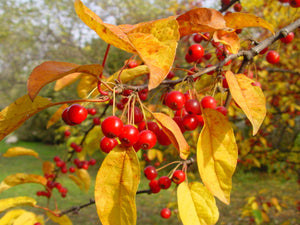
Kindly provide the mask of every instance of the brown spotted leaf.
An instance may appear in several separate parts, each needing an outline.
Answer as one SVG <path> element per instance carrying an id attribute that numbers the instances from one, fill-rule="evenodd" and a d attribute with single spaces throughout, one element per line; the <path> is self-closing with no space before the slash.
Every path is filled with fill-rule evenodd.
<path id="1" fill-rule="evenodd" d="M 29 183 L 35 183 L 40 184 L 45 186 L 47 182 L 47 180 L 45 177 L 38 175 L 32 174 L 16 173 L 18 174 L 14 174 L 7 177 L 0 183 L 0 193 L 10 188 L 20 184 Z"/>
<path id="2" fill-rule="evenodd" d="M 177 17 L 177 21 L 179 25 L 180 36 L 182 37 L 188 35 L 190 35 L 194 33 L 203 32 L 212 32 L 220 29 L 224 29 L 226 26 L 224 18 L 222 14 L 218 11 L 214 9 L 204 8 L 197 8 L 189 11 Z"/>
<path id="3" fill-rule="evenodd" d="M 28 94 L 32 100 L 34 99 L 42 88 L 49 83 L 59 79 L 67 75 L 74 73 L 84 73 L 95 76 L 99 75 L 102 71 L 102 66 L 97 64 L 89 65 L 85 65 L 81 66 L 73 63 L 61 62 L 51 61 L 47 61 L 36 67 L 32 72 L 27 82 L 27 86 Z"/>
<path id="4" fill-rule="evenodd" d="M 115 46 L 116 47 L 131 53 L 136 53 L 135 49 L 132 45 L 127 36 L 125 33 L 133 27 L 133 25 L 128 25 L 118 26 L 110 24 L 105 23 L 92 11 L 88 8 L 79 0 L 75 0 L 75 9 L 78 16 L 83 22 L 98 34 L 100 38 L 104 40 L 105 42 Z"/>
<path id="5" fill-rule="evenodd" d="M 266 100 L 261 88 L 257 86 L 253 86 L 254 81 L 247 77 L 243 74 L 238 74 L 234 75 L 231 71 L 227 71 L 225 75 L 231 94 L 234 100 L 240 107 L 244 112 L 251 123 L 253 127 L 253 136 L 257 133 L 266 115 Z"/>
<path id="6" fill-rule="evenodd" d="M 168 136 L 172 143 L 179 152 L 181 158 L 186 160 L 190 152 L 190 147 L 186 141 L 180 129 L 177 124 L 172 118 L 167 115 L 163 113 L 153 113 L 153 115 L 156 120 L 166 134 Z"/>
<path id="7" fill-rule="evenodd" d="M 202 113 L 204 120 L 204 125 L 197 142 L 197 162 L 198 168 L 202 181 L 210 192 L 220 200 L 226 204 L 230 204 L 230 194 L 232 186 L 232 176 L 235 170 L 237 161 L 238 153 L 237 147 L 233 130 L 229 121 L 223 114 L 213 109 L 204 109 Z"/>
<path id="8" fill-rule="evenodd" d="M 235 12 L 237 13 L 230 13 L 225 15 L 224 18 L 226 22 L 226 26 L 235 29 L 241 29 L 247 27 L 260 27 L 265 28 L 269 30 L 273 33 L 274 33 L 272 25 L 270 24 L 266 21 L 261 18 L 251 14 L 245 13 Z"/>
<path id="9" fill-rule="evenodd" d="M 31 100 L 28 95 L 23 95 L 25 96 L 21 97 L 11 104 L 5 108 L 0 112 L 0 140 L 1 140 L 7 135 L 18 128 L 28 119 L 35 114 L 48 107 L 52 106 L 53 104 L 48 98 L 44 98 L 39 96 L 36 97 L 33 102 Z"/>
<path id="10" fill-rule="evenodd" d="M 98 215 L 102 224 L 109 225 L 119 224 L 126 225 L 132 225 L 136 224 L 136 205 L 135 201 L 136 193 L 140 180 L 140 172 L 139 161 L 133 147 L 127 148 L 120 145 L 114 148 L 106 157 L 102 163 L 101 167 L 98 172 L 95 185 L 95 199 Z"/>

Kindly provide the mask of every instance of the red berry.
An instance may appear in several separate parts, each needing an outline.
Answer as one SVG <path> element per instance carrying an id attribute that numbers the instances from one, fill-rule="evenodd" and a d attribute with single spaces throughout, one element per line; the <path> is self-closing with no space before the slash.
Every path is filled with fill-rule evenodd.
<path id="1" fill-rule="evenodd" d="M 261 88 L 261 84 L 257 81 L 250 84 L 253 86 L 257 86 Z"/>
<path id="2" fill-rule="evenodd" d="M 225 116 L 227 115 L 228 111 L 224 106 L 219 106 L 215 108 L 216 110 L 220 112 Z"/>
<path id="3" fill-rule="evenodd" d="M 133 112 L 134 116 L 133 120 L 134 118 L 134 123 L 137 124 L 141 122 L 142 120 L 143 122 L 144 117 L 142 112 L 139 107 L 135 106 Z M 131 107 L 128 111 L 129 116 L 129 120 L 131 121 L 132 109 Z"/>
<path id="4" fill-rule="evenodd" d="M 291 32 L 285 37 L 280 39 L 282 43 L 288 44 L 289 43 L 293 41 L 294 37 L 294 33 L 292 32 Z"/>
<path id="5" fill-rule="evenodd" d="M 65 138 L 69 137 L 71 134 L 70 130 L 66 130 L 64 133 Z"/>
<path id="6" fill-rule="evenodd" d="M 183 108 L 181 109 L 176 111 L 174 115 L 176 118 L 176 116 L 181 117 L 185 117 L 183 116 L 190 114 L 185 110 L 187 109 Z"/>
<path id="7" fill-rule="evenodd" d="M 225 77 L 222 77 L 222 84 L 223 88 L 229 88 L 228 82 L 227 81 Z"/>
<path id="8" fill-rule="evenodd" d="M 134 60 L 130 60 L 130 62 L 128 64 L 128 68 L 133 68 L 138 66 L 138 63 Z"/>
<path id="9" fill-rule="evenodd" d="M 192 57 L 187 53 L 185 56 L 185 59 L 187 63 L 192 63 L 193 61 Z"/>
<path id="10" fill-rule="evenodd" d="M 163 208 L 160 213 L 161 217 L 167 219 L 171 216 L 171 210 L 168 208 Z"/>
<path id="11" fill-rule="evenodd" d="M 186 130 L 190 131 L 195 130 L 198 126 L 198 120 L 196 115 L 187 115 L 183 117 L 182 122 L 183 126 L 185 129 Z"/>
<path id="12" fill-rule="evenodd" d="M 88 170 L 89 166 L 89 164 L 88 163 L 84 163 L 81 168 L 87 170 Z"/>
<path id="13" fill-rule="evenodd" d="M 73 162 L 74 162 L 75 165 L 78 165 L 80 162 L 81 161 L 77 158 L 75 158 Z"/>
<path id="14" fill-rule="evenodd" d="M 183 125 L 183 118 L 178 116 L 175 116 L 173 119 L 177 124 L 183 134 L 185 131 L 185 129 Z"/>
<path id="15" fill-rule="evenodd" d="M 212 56 L 212 54 L 210 53 L 208 53 L 204 55 L 204 57 L 206 60 L 210 60 Z"/>
<path id="16" fill-rule="evenodd" d="M 147 150 L 153 148 L 155 146 L 157 139 L 155 133 L 150 130 L 144 130 L 140 132 L 138 136 L 137 146 L 140 146 L 141 149 Z"/>
<path id="17" fill-rule="evenodd" d="M 205 108 L 214 108 L 212 109 L 216 108 L 217 103 L 215 99 L 216 98 L 214 98 L 211 96 L 206 96 L 202 98 L 201 103 L 202 107 Z"/>
<path id="18" fill-rule="evenodd" d="M 160 129 L 157 135 L 157 140 L 160 145 L 166 146 L 171 144 L 171 142 L 169 138 L 166 134 L 162 129 Z"/>
<path id="19" fill-rule="evenodd" d="M 60 168 L 64 166 L 65 164 L 65 162 L 63 161 L 57 161 L 56 164 L 56 166 Z"/>
<path id="20" fill-rule="evenodd" d="M 177 184 L 178 184 L 182 183 L 185 179 L 185 173 L 181 170 L 177 170 L 173 173 L 172 180 L 173 182 Z"/>
<path id="21" fill-rule="evenodd" d="M 76 171 L 75 167 L 70 167 L 69 170 L 70 173 L 74 173 Z"/>
<path id="22" fill-rule="evenodd" d="M 156 193 L 160 192 L 161 188 L 159 185 L 159 184 L 158 180 L 152 180 L 149 182 L 149 186 L 152 193 Z"/>
<path id="23" fill-rule="evenodd" d="M 234 10 L 237 12 L 240 12 L 242 9 L 242 5 L 240 3 L 236 3 L 234 6 Z"/>
<path id="24" fill-rule="evenodd" d="M 82 151 L 82 147 L 79 145 L 77 145 L 74 150 L 79 153 L 80 152 Z"/>
<path id="25" fill-rule="evenodd" d="M 96 164 L 96 160 L 94 159 L 90 159 L 88 163 L 88 164 L 92 166 Z"/>
<path id="26" fill-rule="evenodd" d="M 150 165 L 148 167 L 147 165 L 144 169 L 144 173 L 145 177 L 149 180 L 153 180 L 157 177 L 157 173 L 156 168 Z"/>
<path id="27" fill-rule="evenodd" d="M 138 136 L 139 132 L 137 128 L 132 125 L 124 125 L 121 133 L 118 137 L 120 141 L 124 146 L 129 147 L 134 145 L 138 140 Z"/>
<path id="28" fill-rule="evenodd" d="M 188 50 L 188 54 L 191 58 L 193 62 L 197 62 L 197 61 L 201 60 L 204 54 L 204 48 L 199 44 L 193 44 L 195 45 L 191 45 Z"/>
<path id="29" fill-rule="evenodd" d="M 166 78 L 168 79 L 172 79 L 175 75 L 176 74 L 172 71 L 168 71 L 170 72 L 168 73 Z"/>
<path id="30" fill-rule="evenodd" d="M 61 167 L 61 172 L 64 173 L 64 174 L 68 172 L 68 168 L 64 166 L 65 167 Z"/>
<path id="31" fill-rule="evenodd" d="M 159 181 L 159 186 L 163 189 L 167 189 L 171 186 L 172 180 L 167 176 L 163 176 L 159 178 L 158 183 Z"/>
<path id="32" fill-rule="evenodd" d="M 289 0 L 279 0 L 279 2 L 285 3 L 289 2 Z"/>
<path id="33" fill-rule="evenodd" d="M 62 118 L 64 122 L 68 125 L 73 126 L 77 124 L 71 122 L 68 115 L 68 111 L 69 107 L 65 109 L 64 110 L 62 114 Z"/>
<path id="34" fill-rule="evenodd" d="M 279 62 L 280 58 L 280 57 L 279 53 L 273 50 L 272 50 L 268 52 L 266 56 L 267 63 L 268 62 L 271 64 L 277 64 Z"/>
<path id="35" fill-rule="evenodd" d="M 147 88 L 145 89 L 141 89 L 143 90 L 138 91 L 138 93 L 140 100 L 145 101 L 147 98 L 149 91 Z"/>
<path id="36" fill-rule="evenodd" d="M 197 114 L 201 114 L 201 109 L 200 102 L 196 99 L 188 99 L 190 100 L 186 101 L 185 106 L 186 111 L 190 114 L 197 115 Z"/>
<path id="37" fill-rule="evenodd" d="M 74 104 L 70 106 L 67 113 L 68 113 L 68 118 L 71 122 L 75 124 L 79 124 L 85 120 L 88 114 L 86 108 L 78 104 Z"/>
<path id="38" fill-rule="evenodd" d="M 109 138 L 104 136 L 101 140 L 100 143 L 100 148 L 103 152 L 108 153 L 116 146 L 118 145 L 118 141 L 117 140 L 113 138 Z"/>
<path id="39" fill-rule="evenodd" d="M 178 110 L 184 107 L 186 100 L 184 94 L 179 91 L 172 91 L 166 95 L 165 99 L 165 103 L 167 106 L 173 110 Z"/>
<path id="40" fill-rule="evenodd" d="M 201 115 L 197 115 L 198 123 L 198 124 L 201 128 L 204 124 L 204 121 L 202 116 Z"/>
<path id="41" fill-rule="evenodd" d="M 194 42 L 199 43 L 203 40 L 201 39 L 203 39 L 201 34 L 197 33 L 195 34 L 194 34 L 193 38 Z"/>
<path id="42" fill-rule="evenodd" d="M 123 122 L 116 116 L 110 116 L 106 118 L 105 118 L 102 123 L 101 128 L 103 133 L 106 137 L 113 138 L 117 137 L 121 134 L 123 127 Z"/>
<path id="43" fill-rule="evenodd" d="M 101 123 L 100 118 L 98 117 L 94 117 L 93 120 L 93 124 L 96 125 L 100 125 Z"/>
<path id="44" fill-rule="evenodd" d="M 61 160 L 59 156 L 56 156 L 53 158 L 55 162 L 56 162 Z"/>
<path id="45" fill-rule="evenodd" d="M 156 122 L 152 121 L 147 122 L 147 126 L 146 128 L 146 124 L 145 121 L 141 121 L 143 122 L 139 123 L 138 128 L 139 131 L 146 130 L 146 129 L 148 126 L 148 130 L 152 131 L 154 134 L 158 134 L 160 128 L 159 127 Z"/>
<path id="46" fill-rule="evenodd" d="M 88 110 L 87 108 L 88 114 L 93 115 L 95 115 L 97 112 L 95 108 L 89 108 Z"/>
<path id="47" fill-rule="evenodd" d="M 289 0 L 289 2 L 290 6 L 296 8 L 300 7 L 300 0 Z"/>
<path id="48" fill-rule="evenodd" d="M 224 60 L 227 56 L 231 54 L 227 48 L 223 45 L 218 47 L 217 47 L 215 51 L 217 57 L 220 61 Z M 229 61 L 224 65 L 226 66 L 230 64 L 231 62 L 231 60 Z"/>
<path id="49" fill-rule="evenodd" d="M 73 141 L 70 145 L 71 148 L 76 149 L 76 148 L 78 145 L 74 142 Z"/>

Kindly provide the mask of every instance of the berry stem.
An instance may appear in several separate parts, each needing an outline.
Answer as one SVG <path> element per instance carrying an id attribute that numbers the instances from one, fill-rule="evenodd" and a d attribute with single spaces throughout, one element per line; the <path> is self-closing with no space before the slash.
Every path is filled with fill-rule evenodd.
<path id="1" fill-rule="evenodd" d="M 104 70 L 104 67 L 106 63 L 107 58 L 109 50 L 110 50 L 110 44 L 108 44 L 106 50 L 102 63 L 102 66 Z M 103 70 L 102 70 L 101 74 L 99 76 L 101 79 L 103 76 Z"/>

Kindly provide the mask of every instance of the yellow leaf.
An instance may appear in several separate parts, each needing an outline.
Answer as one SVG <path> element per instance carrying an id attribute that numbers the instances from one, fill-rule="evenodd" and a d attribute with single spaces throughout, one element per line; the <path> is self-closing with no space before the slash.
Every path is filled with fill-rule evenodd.
<path id="1" fill-rule="evenodd" d="M 138 77 L 149 73 L 149 69 L 148 66 L 144 65 L 141 65 L 136 67 L 128 69 L 123 69 L 125 70 L 115 72 L 113 75 L 109 76 L 106 80 L 106 82 L 114 82 L 115 84 L 115 80 L 118 80 L 120 74 L 120 79 L 122 83 L 126 83 Z M 105 87 L 102 89 L 105 90 Z"/>
<path id="2" fill-rule="evenodd" d="M 17 218 L 15 219 L 13 225 L 31 225 L 37 223 L 35 222 L 39 222 L 37 217 L 34 213 L 30 212 L 26 212 L 22 214 Z"/>
<path id="3" fill-rule="evenodd" d="M 226 27 L 224 18 L 222 14 L 216 10 L 215 9 L 203 8 L 195 8 L 177 17 L 177 21 L 179 25 L 180 36 L 182 37 L 188 35 L 190 35 L 194 33 L 207 32 L 211 32 L 219 29 L 223 29 Z"/>
<path id="4" fill-rule="evenodd" d="M 135 49 L 132 45 L 124 31 L 126 31 L 130 30 L 130 29 L 135 26 L 130 25 L 118 26 L 110 24 L 105 23 L 93 12 L 88 8 L 79 0 L 75 0 L 75 9 L 78 16 L 82 21 L 99 35 L 101 39 L 110 44 L 115 46 L 116 47 L 131 53 L 136 53 Z"/>
<path id="5" fill-rule="evenodd" d="M 21 197 L 16 197 L 4 199 L 0 199 L 0 213 L 1 213 L 6 210 L 10 208 L 12 208 L 22 206 L 32 206 L 32 207 L 36 205 L 36 200 L 32 198 L 24 196 L 19 196 Z"/>
<path id="6" fill-rule="evenodd" d="M 37 96 L 33 102 L 31 100 L 28 95 L 24 95 L 24 96 L 17 99 L 16 101 L 5 108 L 0 112 L 0 140 L 1 140 L 7 135 L 18 128 L 28 119 L 35 114 L 44 109 L 52 105 L 50 100 L 48 98 L 44 98 L 39 96 Z"/>
<path id="7" fill-rule="evenodd" d="M 272 25 L 267 22 L 261 18 L 251 14 L 243 13 L 236 12 L 236 13 L 225 14 L 224 18 L 226 22 L 226 26 L 235 29 L 241 29 L 247 27 L 260 27 L 265 28 L 269 30 L 273 33 L 274 33 Z"/>
<path id="8" fill-rule="evenodd" d="M 65 215 L 58 217 L 49 212 L 47 212 L 47 215 L 52 221 L 61 225 L 70 225 L 74 224 L 72 222 L 67 215 Z"/>
<path id="9" fill-rule="evenodd" d="M 90 131 L 89 131 L 84 141 L 83 146 L 83 150 L 87 152 L 90 155 L 92 155 L 96 149 L 99 149 L 99 144 L 102 137 L 104 136 L 101 129 L 101 126 L 96 126 Z"/>
<path id="10" fill-rule="evenodd" d="M 65 87 L 72 84 L 73 83 L 79 79 L 83 74 L 81 73 L 74 73 L 67 75 L 57 80 L 55 83 L 54 91 L 59 91 Z"/>
<path id="11" fill-rule="evenodd" d="M 180 129 L 177 124 L 172 118 L 167 115 L 163 113 L 153 113 L 153 115 L 156 120 L 162 128 L 162 130 L 166 133 L 170 140 L 178 151 L 179 151 L 180 157 L 183 159 L 187 159 L 188 156 L 190 152 L 190 147 L 186 141 Z"/>
<path id="12" fill-rule="evenodd" d="M 139 162 L 136 153 L 132 147 L 128 148 L 119 145 L 112 150 L 105 158 L 97 174 L 95 186 L 95 199 L 98 215 L 103 225 L 112 225 L 117 224 L 128 225 L 132 225 L 136 224 L 136 208 L 135 199 L 136 193 L 140 180 L 140 171 Z"/>
<path id="13" fill-rule="evenodd" d="M 227 118 L 217 111 L 213 109 L 204 109 L 203 111 L 204 125 L 200 134 L 197 145 L 197 161 L 199 172 L 203 182 L 210 192 L 226 204 L 230 204 L 230 193 L 232 186 L 232 176 L 236 167 L 238 152 L 233 130 Z"/>
<path id="14" fill-rule="evenodd" d="M 238 53 L 238 52 L 240 48 L 240 41 L 238 35 L 234 32 L 230 32 L 222 30 L 215 31 L 213 37 L 216 42 L 219 42 L 225 45 L 231 53 L 235 54 Z"/>
<path id="15" fill-rule="evenodd" d="M 44 86 L 67 75 L 74 73 L 85 73 L 90 75 L 97 76 L 102 72 L 102 66 L 97 64 L 89 65 L 85 65 L 81 66 L 73 63 L 59 62 L 52 61 L 48 61 L 41 64 L 34 69 L 30 75 L 27 82 L 27 86 L 28 94 L 31 100 L 33 100 Z"/>
<path id="16" fill-rule="evenodd" d="M 82 76 L 78 84 L 77 89 L 77 93 L 79 97 L 83 99 L 88 98 L 89 95 L 91 95 L 91 97 L 94 97 L 100 94 L 97 88 L 98 79 L 96 77 L 90 76 Z M 92 91 L 92 95 L 91 93 Z"/>
<path id="17" fill-rule="evenodd" d="M 0 225 L 11 225 L 13 220 L 14 220 L 22 214 L 27 212 L 25 210 L 17 209 L 13 209 L 15 210 L 11 210 L 5 213 L 5 215 L 1 217 L 0 221 Z"/>
<path id="18" fill-rule="evenodd" d="M 43 174 L 52 174 L 54 171 L 55 167 L 53 163 L 49 161 L 44 161 L 43 164 Z"/>
<path id="19" fill-rule="evenodd" d="M 149 160 L 154 160 L 156 157 L 160 163 L 161 162 L 163 161 L 163 155 L 162 151 L 155 149 L 149 149 L 147 152 L 147 156 Z"/>
<path id="20" fill-rule="evenodd" d="M 84 189 L 86 193 L 89 190 L 91 182 L 91 179 L 89 174 L 87 170 L 83 169 L 78 169 L 77 171 L 76 169 L 76 174 L 81 181 L 82 181 L 84 185 Z"/>
<path id="21" fill-rule="evenodd" d="M 47 179 L 39 175 L 32 174 L 16 173 L 18 174 L 11 175 L 6 177 L 0 184 L 0 193 L 1 193 L 6 190 L 17 185 L 27 183 L 35 183 L 40 184 L 45 186 L 47 182 Z"/>
<path id="22" fill-rule="evenodd" d="M 148 87 L 149 90 L 153 89 L 159 85 L 166 77 L 172 67 L 176 52 L 177 44 L 178 39 L 179 41 L 179 35 L 178 24 L 175 17 L 171 17 L 163 19 L 137 24 L 135 29 L 133 29 L 127 34 L 129 39 L 135 48 L 141 58 L 149 68 L 150 72 L 150 75 Z"/>
<path id="23" fill-rule="evenodd" d="M 195 225 L 199 224 L 200 225 L 206 225 L 204 224 L 211 225 L 216 224 L 219 217 L 219 214 L 214 197 L 201 183 L 197 182 L 191 182 L 188 187 L 187 182 L 182 182 L 184 183 L 179 184 L 177 191 L 178 206 L 179 212 L 180 217 L 184 225 L 191 225 L 191 224 Z"/>
<path id="24" fill-rule="evenodd" d="M 81 179 L 78 177 L 71 174 L 69 175 L 68 175 L 71 180 L 73 180 L 76 185 L 82 190 L 84 190 L 84 185 Z"/>
<path id="25" fill-rule="evenodd" d="M 234 75 L 231 71 L 227 71 L 225 75 L 232 96 L 234 100 L 240 107 L 244 112 L 251 123 L 253 127 L 253 135 L 255 135 L 258 131 L 266 115 L 266 100 L 264 95 L 260 87 L 251 85 L 254 81 L 242 74 L 238 74 Z"/>
<path id="26" fill-rule="evenodd" d="M 282 210 L 282 209 L 277 198 L 273 197 L 271 198 L 271 202 L 280 213 Z"/>
<path id="27" fill-rule="evenodd" d="M 50 127 L 54 124 L 61 119 L 62 112 L 69 106 L 67 104 L 63 104 L 63 105 L 59 107 L 59 108 L 51 117 L 48 121 L 47 124 L 46 128 L 48 129 Z"/>
<path id="28" fill-rule="evenodd" d="M 33 156 L 37 158 L 38 158 L 39 154 L 36 152 L 34 150 L 21 147 L 13 147 L 11 148 L 10 148 L 1 156 L 5 157 L 9 157 L 22 156 L 26 155 Z"/>

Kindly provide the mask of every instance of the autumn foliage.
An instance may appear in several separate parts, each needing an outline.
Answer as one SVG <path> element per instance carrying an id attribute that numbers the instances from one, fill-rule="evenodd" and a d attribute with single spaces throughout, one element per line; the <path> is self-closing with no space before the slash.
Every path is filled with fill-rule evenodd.
<path id="1" fill-rule="evenodd" d="M 237 12 L 225 14 L 211 8 L 194 8 L 182 14 L 153 21 L 144 22 L 132 25 L 127 24 L 115 25 L 104 23 L 101 18 L 79 0 L 75 0 L 75 9 L 77 14 L 84 23 L 93 30 L 108 44 L 133 54 L 120 70 L 110 75 L 105 74 L 105 64 L 81 65 L 64 62 L 47 61 L 34 68 L 28 79 L 27 88 L 28 93 L 4 109 L 0 113 L 0 136 L 1 140 L 19 127 L 32 116 L 49 107 L 60 106 L 49 120 L 47 128 L 61 121 L 62 115 L 70 130 L 74 126 L 80 126 L 80 123 L 71 123 L 63 114 L 70 109 L 70 105 L 79 104 L 85 107 L 94 106 L 103 111 L 120 118 L 123 127 L 130 125 L 139 132 L 150 129 L 157 137 L 156 148 L 145 150 L 131 142 L 129 134 L 122 139 L 116 135 L 106 135 L 101 126 L 102 117 L 95 119 L 89 130 L 76 138 L 70 149 L 66 160 L 55 159 L 55 166 L 52 162 L 44 161 L 42 170 L 45 176 L 21 173 L 8 176 L 0 183 L 0 192 L 25 183 L 37 183 L 45 187 L 45 191 L 39 194 L 51 198 L 52 189 L 57 188 L 63 198 L 68 192 L 57 184 L 58 174 L 64 174 L 68 172 L 66 163 L 71 163 L 77 154 L 77 161 L 73 163 L 76 168 L 68 175 L 84 192 L 90 188 L 90 178 L 87 168 L 95 163 L 85 159 L 98 150 L 101 142 L 107 154 L 98 172 L 95 183 L 95 202 L 101 223 L 107 225 L 136 225 L 137 212 L 136 201 L 142 169 L 139 164 L 143 159 L 141 151 L 151 158 L 157 158 L 163 162 L 164 149 L 175 149 L 172 156 L 180 162 L 165 162 L 176 165 L 169 175 L 170 179 L 176 169 L 181 168 L 186 175 L 183 182 L 171 181 L 176 183 L 179 216 L 183 224 L 216 224 L 219 218 L 219 214 L 215 197 L 226 205 L 230 204 L 230 195 L 232 187 L 232 178 L 241 154 L 236 139 L 240 142 L 244 141 L 238 132 L 237 139 L 234 131 L 237 115 L 245 117 L 251 125 L 251 137 L 260 134 L 260 129 L 267 115 L 266 98 L 257 77 L 244 74 L 245 69 L 259 52 L 283 36 L 280 30 L 276 33 L 269 22 L 252 14 Z M 211 61 L 215 64 L 207 66 L 211 56 L 204 55 L 200 60 L 194 60 L 192 68 L 181 67 L 174 63 L 180 49 L 186 44 L 186 40 L 197 33 L 207 43 L 202 46 L 216 49 L 216 55 Z M 41 89 L 50 83 L 55 82 L 55 91 L 59 91 L 78 80 L 78 99 L 61 102 L 53 102 L 46 97 L 38 96 Z M 0 200 L 0 212 L 7 212 L 0 220 L 0 223 L 8 218 L 15 218 L 25 212 L 16 209 L 7 211 L 18 206 L 30 206 L 38 208 L 37 201 L 32 198 L 20 196 L 15 198 Z M 193 99 L 199 105 L 201 113 L 184 113 L 184 106 L 175 110 L 165 102 L 166 97 L 174 88 L 184 96 L 184 105 L 186 100 Z M 246 47 L 237 30 L 255 27 L 266 35 L 265 41 L 258 43 L 249 42 Z M 27 155 L 39 158 L 38 154 L 31 149 L 11 148 L 2 157 L 13 157 Z M 60 224 L 72 224 L 68 217 L 57 210 L 47 209 L 47 214 L 50 219 Z M 195 180 L 187 175 L 188 165 L 196 163 L 201 180 Z M 220 108 L 207 106 L 200 102 L 206 96 L 212 96 Z M 31 224 L 37 223 L 44 224 L 44 220 L 32 213 L 28 214 Z M 161 190 L 159 186 L 150 188 L 146 193 L 153 193 Z M 293 24 L 286 28 L 289 32 L 297 28 Z M 170 71 L 177 74 L 173 79 L 168 78 Z M 299 24 L 299 19 L 293 23 Z M 92 111 L 85 112 L 93 115 Z M 170 182 L 167 177 L 165 182 Z"/>

